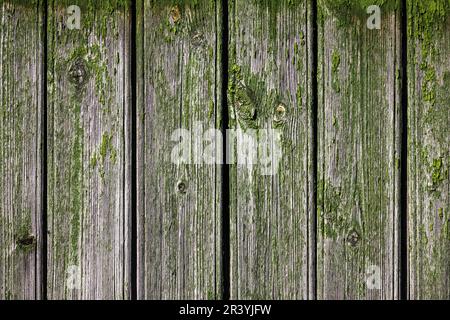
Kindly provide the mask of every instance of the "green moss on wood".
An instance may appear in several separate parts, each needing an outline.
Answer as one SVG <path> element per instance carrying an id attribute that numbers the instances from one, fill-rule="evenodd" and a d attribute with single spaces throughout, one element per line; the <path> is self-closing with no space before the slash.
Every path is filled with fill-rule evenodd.
<path id="1" fill-rule="evenodd" d="M 339 19 L 346 19 L 347 21 L 353 17 L 367 17 L 367 8 L 373 5 L 379 6 L 383 13 L 398 9 L 400 5 L 400 0 L 319 0 L 319 4 L 322 8 L 327 10 L 331 14 L 335 17 Z"/>
<path id="2" fill-rule="evenodd" d="M 333 51 L 332 56 L 332 87 L 338 94 L 340 91 L 340 86 L 339 73 L 339 69 L 341 61 L 340 55 L 338 51 Z"/>
<path id="3" fill-rule="evenodd" d="M 412 1 L 408 2 L 409 6 L 408 11 L 410 17 L 409 22 L 409 36 L 421 42 L 421 61 L 419 61 L 421 70 L 424 72 L 424 79 L 422 83 L 422 90 L 423 100 L 433 106 L 436 104 L 436 72 L 434 62 L 436 55 L 436 50 L 434 40 L 439 39 L 443 28 L 446 24 L 445 22 L 450 13 L 450 0 L 431 0 L 427 1 Z"/>
<path id="4" fill-rule="evenodd" d="M 70 240 L 71 247 L 70 254 L 70 262 L 73 264 L 77 264 L 79 259 L 78 252 L 78 244 L 80 237 L 80 219 L 83 208 L 83 151 L 84 131 L 81 122 L 81 107 L 79 104 L 75 106 L 73 115 L 74 117 L 74 139 L 72 147 L 71 165 L 70 172 L 71 204 Z"/>
<path id="5" fill-rule="evenodd" d="M 24 253 L 28 253 L 35 249 L 36 244 L 36 240 L 32 230 L 32 216 L 31 212 L 26 212 L 20 220 L 20 224 L 15 228 L 17 230 L 15 236 L 16 247 L 20 252 Z"/>
<path id="6" fill-rule="evenodd" d="M 52 0 L 51 3 L 52 7 L 58 10 L 63 10 L 67 8 L 72 5 L 76 5 L 79 6 L 83 13 L 92 13 L 107 12 L 111 13 L 119 9 L 130 9 L 130 0 L 104 0 L 100 1 L 92 0 Z M 28 2 L 28 0 L 8 0 L 6 1 L 21 2 Z M 39 2 L 39 0 L 29 0 L 35 2 Z"/>
<path id="7" fill-rule="evenodd" d="M 438 159 L 433 159 L 430 170 L 431 172 L 431 177 L 432 185 L 430 189 L 434 192 L 436 196 L 440 196 L 438 191 L 439 187 L 444 181 L 448 180 L 448 169 L 444 168 L 443 158 L 436 158 Z"/>
<path id="8" fill-rule="evenodd" d="M 90 167 L 93 169 L 99 166 L 99 173 L 102 179 L 105 175 L 105 169 L 108 159 L 110 160 L 112 164 L 116 164 L 117 160 L 117 151 L 113 143 L 113 134 L 103 133 L 100 144 L 97 151 L 92 154 L 90 160 Z"/>
<path id="9" fill-rule="evenodd" d="M 95 152 L 91 157 L 90 161 L 90 165 L 92 169 L 96 167 L 98 162 L 97 152 L 96 154 Z"/>
<path id="10" fill-rule="evenodd" d="M 18 6 L 29 7 L 29 8 L 32 7 L 36 8 L 39 4 L 40 3 L 42 3 L 42 0 L 0 0 L 0 5 L 5 4 L 9 4 Z"/>

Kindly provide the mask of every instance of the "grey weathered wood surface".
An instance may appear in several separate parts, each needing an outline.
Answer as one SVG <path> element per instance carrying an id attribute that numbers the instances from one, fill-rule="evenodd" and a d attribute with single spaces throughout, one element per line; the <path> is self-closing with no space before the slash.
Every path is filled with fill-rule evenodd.
<path id="1" fill-rule="evenodd" d="M 127 125 L 130 112 L 130 76 L 129 63 L 130 19 L 128 7 L 121 1 L 70 0 L 66 1 L 50 1 L 48 9 L 48 210 L 48 271 L 47 294 L 49 299 L 121 299 L 129 297 L 129 248 L 130 244 L 128 196 L 125 191 L 130 183 L 128 165 L 130 155 L 127 144 L 129 131 Z M 66 25 L 67 9 L 71 5 L 78 5 L 81 9 L 81 29 L 69 30 Z M 73 280 L 73 271 L 80 273 L 79 288 Z"/>
<path id="2" fill-rule="evenodd" d="M 407 35 L 401 35 L 400 0 L 383 1 L 381 30 L 368 30 L 364 1 L 318 0 L 318 52 L 314 51 L 313 11 L 315 0 L 228 0 L 229 20 L 223 22 L 222 1 L 198 0 L 137 0 L 137 111 L 137 136 L 133 136 L 131 1 L 118 0 L 48 0 L 48 8 L 43 8 L 44 1 L 0 0 L 0 299 L 40 299 L 45 291 L 49 299 L 130 299 L 134 268 L 137 264 L 137 299 L 215 299 L 223 297 L 222 231 L 222 166 L 212 164 L 174 163 L 171 154 L 182 138 L 173 135 L 178 128 L 190 130 L 190 139 L 203 139 L 204 130 L 221 127 L 222 85 L 227 86 L 229 128 L 246 130 L 272 128 L 281 130 L 282 159 L 274 175 L 264 175 L 261 166 L 230 165 L 230 294 L 235 299 L 398 299 L 400 294 L 401 258 L 407 256 L 408 297 L 412 299 L 450 299 L 449 125 L 450 79 L 450 3 L 446 0 L 407 0 Z M 401 230 L 401 200 L 402 87 L 407 88 L 407 230 Z M 222 34 L 224 23 L 229 27 L 229 83 L 223 83 Z M 66 24 L 70 4 L 81 7 L 81 30 L 69 30 Z M 137 204 L 132 203 L 132 143 L 137 147 Z M 47 115 L 47 178 L 42 175 L 43 116 Z M 407 36 L 407 80 L 402 78 L 402 36 Z M 317 115 L 315 111 L 313 55 L 318 54 Z M 48 12 L 48 60 L 44 61 L 44 12 Z M 137 239 L 132 233 L 132 218 L 135 204 L 137 213 Z M 400 236 L 407 231 L 408 251 L 402 254 Z M 48 209 L 43 211 L 43 186 L 47 181 Z M 73 271 L 80 271 L 80 288 L 73 288 Z M 369 286 L 380 272 L 380 289 Z M 137 257 L 132 256 L 132 241 L 137 241 Z M 44 230 L 43 213 L 47 212 L 48 230 Z M 203 151 L 211 142 L 203 140 L 199 151 Z M 43 248 L 43 232 L 47 233 L 47 248 Z M 314 142 L 314 121 L 319 132 Z M 190 151 L 194 153 L 194 140 L 189 142 Z M 197 121 L 202 132 L 194 132 Z M 47 106 L 43 105 L 46 84 Z M 48 78 L 44 85 L 45 66 Z"/>
<path id="3" fill-rule="evenodd" d="M 401 46 L 399 10 L 382 7 L 381 30 L 371 30 L 366 27 L 367 15 L 364 8 L 356 4 L 350 8 L 338 6 L 332 1 L 319 1 L 319 7 L 318 138 L 318 247 L 317 275 L 319 299 L 393 299 L 399 297 L 399 267 L 400 189 L 399 176 L 400 162 L 401 87 L 400 70 Z M 378 269 L 381 281 L 379 289 L 368 286 L 367 281 L 377 276 Z"/>
<path id="4" fill-rule="evenodd" d="M 281 131 L 280 143 L 282 154 L 278 168 L 273 175 L 264 175 L 261 165 L 249 166 L 236 164 L 231 166 L 230 177 L 231 297 L 235 299 L 305 299 L 314 297 L 314 256 L 315 252 L 314 233 L 313 183 L 312 98 L 312 28 L 311 1 L 251 1 L 238 0 L 229 2 L 230 63 L 229 108 L 230 128 L 246 130 L 253 129 L 277 129 Z M 270 143 L 276 143 L 276 137 L 272 137 Z"/>
<path id="5" fill-rule="evenodd" d="M 201 130 L 218 127 L 220 108 L 220 72 L 218 63 L 220 19 L 220 1 L 155 1 L 143 0 L 137 2 L 138 24 L 138 49 L 137 155 L 138 159 L 137 170 L 138 199 L 137 204 L 138 240 L 138 299 L 210 299 L 219 298 L 221 277 L 219 264 L 220 254 L 220 191 L 219 170 L 215 165 L 174 163 L 171 158 L 172 151 L 180 140 L 179 136 L 172 139 L 173 132 L 180 128 L 189 129 L 192 138 L 202 138 L 203 133 L 197 134 L 194 130 L 195 122 L 199 122 Z M 201 151 L 208 143 L 204 142 Z"/>
<path id="6" fill-rule="evenodd" d="M 41 137 L 40 125 L 42 106 L 42 59 L 43 55 L 42 26 L 42 5 L 37 1 L 27 5 L 0 1 L 0 299 L 32 299 L 41 298 L 41 256 L 42 249 L 41 226 L 41 168 L 40 163 L 41 151 L 40 147 Z"/>
<path id="7" fill-rule="evenodd" d="M 442 0 L 438 1 L 408 1 L 408 90 L 408 221 L 409 247 L 409 298 L 414 299 L 450 299 L 450 184 L 449 173 L 450 149 L 450 2 Z"/>

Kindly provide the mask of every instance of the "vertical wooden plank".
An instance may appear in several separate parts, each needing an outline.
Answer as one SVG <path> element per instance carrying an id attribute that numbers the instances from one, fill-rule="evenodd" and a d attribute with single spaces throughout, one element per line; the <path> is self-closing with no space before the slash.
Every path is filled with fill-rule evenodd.
<path id="1" fill-rule="evenodd" d="M 40 297 L 40 280 L 41 236 L 41 188 L 40 145 L 41 139 L 40 129 L 42 89 L 42 30 L 42 4 L 38 1 L 27 2 L 23 1 L 2 1 L 0 3 L 0 143 L 0 300 L 9 299 L 35 299 Z"/>
<path id="2" fill-rule="evenodd" d="M 399 179 L 400 157 L 401 90 L 400 77 L 401 42 L 400 31 L 401 24 L 400 1 L 385 1 L 381 9 L 381 29 L 369 29 L 366 24 L 369 17 L 363 1 L 335 1 L 321 0 L 319 4 L 319 62 L 318 81 L 319 93 L 318 118 L 318 299 L 395 299 L 399 297 L 399 236 L 400 220 L 399 207 L 400 183 Z"/>
<path id="3" fill-rule="evenodd" d="M 128 230 L 129 213 L 124 191 L 129 185 L 128 158 L 131 154 L 125 153 L 128 130 L 130 103 L 129 47 L 130 37 L 130 19 L 127 1 L 64 0 L 49 2 L 48 37 L 48 241 L 48 299 L 121 299 L 129 297 L 129 243 Z M 72 4 L 80 7 L 81 19 L 81 28 L 70 30 L 67 18 L 75 14 L 67 10 Z"/>
<path id="4" fill-rule="evenodd" d="M 233 299 L 305 299 L 314 297 L 314 230 L 313 187 L 312 94 L 312 59 L 314 52 L 312 45 L 312 1 L 253 1 L 236 0 L 229 2 L 230 53 L 229 116 L 231 129 L 239 129 L 248 134 L 255 129 L 258 147 L 256 165 L 250 166 L 242 163 L 245 159 L 238 155 L 240 144 L 233 151 L 236 162 L 231 165 L 230 175 L 231 283 L 231 295 Z M 278 142 L 282 156 L 273 174 L 267 174 L 261 165 L 263 161 L 261 147 L 265 140 L 263 130 L 280 130 L 281 137 L 269 136 L 274 156 Z"/>
<path id="5" fill-rule="evenodd" d="M 220 258 L 220 210 L 219 199 L 220 187 L 218 166 L 194 160 L 195 139 L 199 139 L 199 151 L 210 144 L 203 140 L 205 130 L 219 128 L 218 119 L 220 112 L 220 71 L 218 65 L 219 26 L 220 1 L 199 0 L 195 1 L 156 1 L 144 0 L 138 2 L 138 126 L 137 154 L 138 158 L 137 178 L 138 183 L 138 299 L 213 299 L 219 297 L 219 281 L 221 277 L 218 262 Z M 187 162 L 182 162 L 171 155 L 181 142 L 185 142 L 191 152 Z M 186 137 L 182 138 L 173 133 L 180 128 L 188 130 Z"/>
<path id="6" fill-rule="evenodd" d="M 409 245 L 409 294 L 411 299 L 450 299 L 450 199 L 449 195 L 450 185 L 449 175 L 450 143 L 449 135 L 450 121 L 450 0 L 419 1 L 407 0 L 408 16 L 408 162 L 408 223 Z"/>

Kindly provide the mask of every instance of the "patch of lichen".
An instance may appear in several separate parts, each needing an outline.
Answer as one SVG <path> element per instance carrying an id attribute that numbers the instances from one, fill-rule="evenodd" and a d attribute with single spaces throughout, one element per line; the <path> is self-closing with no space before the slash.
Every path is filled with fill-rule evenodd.
<path id="1" fill-rule="evenodd" d="M 58 260 L 68 264 L 78 264 L 80 239 L 82 229 L 86 184 L 85 168 L 89 165 L 85 163 L 87 137 L 85 131 L 84 114 L 94 112 L 98 102 L 103 113 L 102 120 L 115 126 L 110 115 L 111 109 L 118 113 L 114 107 L 115 78 L 117 74 L 115 69 L 121 62 L 118 49 L 113 56 L 109 50 L 120 37 L 125 23 L 123 13 L 129 7 L 130 1 L 56 1 L 49 1 L 48 12 L 48 38 L 49 42 L 48 59 L 49 70 L 48 77 L 48 94 L 50 103 L 57 112 L 49 112 L 57 121 L 65 118 L 62 111 L 68 119 L 64 120 L 64 127 L 58 126 L 55 138 L 60 142 L 52 142 L 54 151 L 50 148 L 49 152 L 60 151 L 60 155 L 55 155 L 56 159 L 63 158 L 65 162 L 54 165 L 50 162 L 48 171 L 62 173 L 49 175 L 49 187 L 53 188 L 53 193 L 60 191 L 56 197 L 49 197 L 49 211 L 53 215 L 55 224 L 61 224 L 66 232 L 55 232 L 54 237 L 55 254 Z M 70 30 L 64 26 L 67 16 L 66 8 L 70 5 L 78 5 L 81 10 L 81 30 Z M 74 66 L 74 62 L 80 62 L 86 72 L 84 76 L 85 80 L 78 83 L 69 77 L 67 70 Z M 92 159 L 90 165 L 102 159 Z M 87 96 L 92 103 L 86 105 Z M 64 186 L 57 186 L 64 179 Z M 63 151 L 61 148 L 62 144 L 67 145 Z M 64 79 L 68 82 L 59 82 Z"/>
<path id="2" fill-rule="evenodd" d="M 408 1 L 408 5 L 409 26 L 410 34 L 421 40 L 430 41 L 433 35 L 433 31 L 441 30 L 447 17 L 450 15 L 450 0 L 428 0 L 426 1 Z M 414 26 L 410 25 L 414 22 Z"/>
<path id="3" fill-rule="evenodd" d="M 106 86 L 111 83 L 111 73 L 108 69 L 107 61 L 104 57 L 106 56 L 103 51 L 107 48 L 101 44 L 93 44 L 88 46 L 84 45 L 77 46 L 71 53 L 67 60 L 58 67 L 68 70 L 75 64 L 80 63 L 84 64 L 86 73 L 83 83 L 78 85 L 77 91 L 92 77 L 95 81 L 95 89 L 99 102 L 104 108 L 104 112 L 109 112 L 111 103 L 111 97 L 108 98 L 106 94 L 107 89 Z M 102 39 L 106 38 L 106 28 L 107 22 L 101 22 L 102 27 L 101 28 L 105 34 L 102 34 Z M 76 97 L 81 97 L 81 95 L 77 95 Z"/>
<path id="4" fill-rule="evenodd" d="M 446 172 L 444 172 L 443 163 L 442 159 L 440 158 L 436 159 L 433 159 L 432 168 L 432 181 L 433 185 L 436 185 L 440 183 L 446 179 L 446 176 L 449 174 Z"/>
<path id="5" fill-rule="evenodd" d="M 440 82 L 434 68 L 434 64 L 435 53 L 429 52 L 429 58 L 422 63 L 421 68 L 424 73 L 422 88 L 422 99 L 425 103 L 425 112 L 423 120 L 427 127 L 435 145 L 438 147 L 433 150 L 439 151 L 433 153 L 429 150 L 428 145 L 421 146 L 421 161 L 427 167 L 430 183 L 427 190 L 436 197 L 440 197 L 442 189 L 449 177 L 449 171 L 448 167 L 449 163 L 448 132 L 448 122 L 450 118 L 450 110 L 447 105 L 450 100 L 450 72 L 444 72 L 443 79 L 443 85 L 439 85 Z"/>
<path id="6" fill-rule="evenodd" d="M 333 51 L 332 56 L 332 87 L 335 92 L 339 93 L 340 91 L 339 71 L 339 69 L 341 61 L 340 55 L 338 51 Z"/>
<path id="7" fill-rule="evenodd" d="M 332 188 L 327 182 L 326 186 L 322 180 L 319 185 L 320 195 L 318 203 L 320 208 L 318 211 L 320 224 L 321 228 L 321 233 L 324 238 L 331 239 L 337 239 L 338 235 L 344 230 L 340 227 L 340 223 L 338 220 L 338 211 L 340 200 L 340 191 L 335 188 Z"/>
<path id="8" fill-rule="evenodd" d="M 95 88 L 98 98 L 100 104 L 104 107 L 105 111 L 109 111 L 110 109 L 111 101 L 107 101 L 106 90 L 105 85 L 111 82 L 111 78 L 106 61 L 103 57 L 105 56 L 102 51 L 102 46 L 95 44 L 90 46 L 87 54 L 85 57 L 87 64 L 88 69 L 90 73 L 92 73 L 95 79 Z"/>
<path id="9" fill-rule="evenodd" d="M 437 93 L 436 95 L 437 84 L 436 71 L 434 66 L 437 52 L 434 40 L 441 37 L 440 35 L 445 25 L 450 13 L 450 0 L 431 0 L 427 1 L 413 1 L 409 2 L 408 13 L 409 18 L 408 27 L 410 38 L 420 42 L 421 56 L 421 60 L 416 62 L 420 64 L 420 68 L 424 75 L 422 83 L 422 95 L 423 99 L 429 106 L 434 107 L 436 103 Z"/>
<path id="10" fill-rule="evenodd" d="M 245 84 L 240 65 L 233 64 L 230 69 L 230 80 L 228 85 L 228 89 L 230 104 L 232 107 L 232 113 L 231 118 L 233 122 L 229 124 L 233 126 L 238 122 L 243 129 L 252 128 L 257 128 L 256 121 L 257 114 L 256 97 L 252 89 Z"/>
<path id="11" fill-rule="evenodd" d="M 424 116 L 424 121 L 430 128 L 434 138 L 444 147 L 448 138 L 448 120 L 450 117 L 450 110 L 448 104 L 450 100 L 450 72 L 445 72 L 443 78 L 443 85 L 439 87 L 434 70 L 431 67 L 427 70 L 432 70 L 433 78 L 428 78 L 426 74 L 423 81 L 427 81 L 427 88 L 431 88 L 433 90 L 428 90 L 424 92 L 424 88 L 422 88 L 423 92 L 423 100 L 428 103 L 428 107 Z"/>
<path id="12" fill-rule="evenodd" d="M 102 137 L 102 142 L 101 142 L 99 154 L 102 162 L 105 162 L 107 155 L 109 154 L 111 160 L 114 164 L 116 162 L 117 154 L 117 153 L 112 142 L 113 137 L 112 135 L 104 134 Z"/>
<path id="13" fill-rule="evenodd" d="M 105 168 L 108 157 L 114 165 L 117 160 L 117 151 L 113 144 L 113 135 L 105 133 L 102 136 L 101 142 L 98 148 L 98 150 L 93 153 L 90 159 L 90 165 L 92 169 L 93 169 L 99 166 L 99 173 L 101 178 L 103 179 L 105 175 Z"/>

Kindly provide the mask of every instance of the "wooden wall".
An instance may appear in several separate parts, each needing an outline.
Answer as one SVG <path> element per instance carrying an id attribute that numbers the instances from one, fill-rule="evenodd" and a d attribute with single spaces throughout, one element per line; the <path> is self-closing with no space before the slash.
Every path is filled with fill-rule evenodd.
<path id="1" fill-rule="evenodd" d="M 446 0 L 382 0 L 380 29 L 368 29 L 367 1 L 327 0 L 190 0 L 104 0 L 0 0 L 0 299 L 346 299 L 450 299 L 450 113 L 450 2 Z M 280 146 L 279 164 L 268 175 L 260 166 L 224 161 L 237 156 L 240 144 L 226 149 L 227 138 L 205 141 L 207 129 L 277 132 L 275 136 L 256 138 Z M 174 146 L 185 138 L 179 128 L 189 133 L 189 156 L 182 161 L 173 161 Z M 214 165 L 197 158 L 196 139 L 203 139 L 202 149 L 210 143 Z M 73 4 L 80 9 L 80 28 L 73 27 L 74 18 Z"/>

